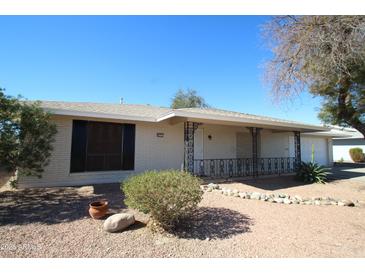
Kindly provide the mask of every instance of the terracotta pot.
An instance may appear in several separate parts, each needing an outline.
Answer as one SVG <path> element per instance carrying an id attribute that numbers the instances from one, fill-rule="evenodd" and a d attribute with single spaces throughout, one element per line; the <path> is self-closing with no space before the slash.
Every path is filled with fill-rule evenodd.
<path id="1" fill-rule="evenodd" d="M 90 216 L 94 219 L 99 219 L 105 216 L 108 210 L 108 201 L 104 200 L 98 200 L 100 201 L 96 201 L 89 204 L 89 212 Z"/>

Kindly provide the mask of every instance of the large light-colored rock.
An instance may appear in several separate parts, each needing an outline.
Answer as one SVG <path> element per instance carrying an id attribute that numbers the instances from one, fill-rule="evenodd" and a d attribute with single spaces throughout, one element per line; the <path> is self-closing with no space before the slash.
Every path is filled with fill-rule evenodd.
<path id="1" fill-rule="evenodd" d="M 125 229 L 129 226 L 135 223 L 135 219 L 133 214 L 125 213 L 118 213 L 120 214 L 115 214 L 107 218 L 104 223 L 103 227 L 105 231 L 110 232 L 116 232 L 121 231 Z"/>

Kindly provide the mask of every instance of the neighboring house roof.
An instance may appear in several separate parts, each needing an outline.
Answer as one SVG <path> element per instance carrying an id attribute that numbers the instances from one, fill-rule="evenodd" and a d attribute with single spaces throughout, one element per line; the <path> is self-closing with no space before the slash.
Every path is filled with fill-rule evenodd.
<path id="1" fill-rule="evenodd" d="M 237 112 L 211 108 L 193 108 L 173 109 L 148 105 L 126 104 L 89 103 L 85 102 L 73 102 L 51 101 L 40 101 L 42 107 L 53 114 L 62 115 L 116 119 L 154 122 L 158 122 L 173 118 L 183 118 L 191 120 L 199 120 L 229 122 L 239 124 L 247 124 L 267 126 L 275 126 L 283 129 L 288 128 L 306 131 L 328 131 L 327 127 L 280 119 L 264 116 L 248 114 Z"/>
<path id="2" fill-rule="evenodd" d="M 330 126 L 332 132 L 335 132 L 339 134 L 337 135 L 343 135 L 341 136 L 337 136 L 339 137 L 335 139 L 364 139 L 364 136 L 357 130 L 353 128 L 347 127 L 334 126 Z"/>

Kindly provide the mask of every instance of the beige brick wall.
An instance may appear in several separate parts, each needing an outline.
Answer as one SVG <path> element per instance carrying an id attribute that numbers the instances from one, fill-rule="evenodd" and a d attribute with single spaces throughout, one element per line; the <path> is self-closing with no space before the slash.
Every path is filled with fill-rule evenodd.
<path id="1" fill-rule="evenodd" d="M 85 185 L 99 183 L 103 183 L 118 182 L 130 175 L 147 170 L 176 169 L 182 169 L 184 154 L 184 127 L 183 122 L 172 126 L 168 122 L 154 123 L 109 120 L 105 119 L 85 118 L 83 120 L 103 121 L 136 123 L 135 160 L 135 171 L 116 171 L 96 172 L 70 173 L 71 140 L 72 136 L 72 119 L 82 119 L 78 117 L 54 116 L 53 118 L 58 130 L 50 163 L 46 168 L 42 178 L 28 177 L 19 177 L 19 187 Z M 203 151 L 205 159 L 214 158 L 236 158 L 237 154 L 237 133 L 244 133 L 246 138 L 250 137 L 248 130 L 244 127 L 222 126 L 207 124 L 200 126 L 203 130 Z M 292 133 L 273 133 L 269 130 L 263 130 L 261 134 L 261 157 L 283 157 L 294 156 L 294 139 Z M 323 137 L 308 137 L 302 136 L 302 156 L 304 160 L 306 155 L 310 155 L 310 150 L 307 144 L 309 139 L 314 140 L 325 141 L 326 147 L 318 141 L 317 155 L 325 159 L 328 157 L 330 162 L 332 158 L 332 154 L 327 154 L 331 147 L 331 138 L 327 139 Z M 165 133 L 163 138 L 155 136 L 159 132 Z M 208 139 L 208 135 L 212 136 L 211 140 Z"/>
<path id="2" fill-rule="evenodd" d="M 146 170 L 157 169 L 179 169 L 182 167 L 184 151 L 183 138 L 183 123 L 172 126 L 166 122 L 160 123 L 155 123 L 135 122 L 136 126 L 135 159 L 135 171 L 116 171 L 96 172 L 70 173 L 71 140 L 72 136 L 72 119 L 82 119 L 78 117 L 54 116 L 53 119 L 57 126 L 58 131 L 54 145 L 54 149 L 50 160 L 50 164 L 46 167 L 45 171 L 40 179 L 35 177 L 19 177 L 19 187 L 53 186 L 80 185 L 100 183 L 118 182 L 130 175 L 136 173 Z M 83 118 L 84 120 L 105 121 L 112 121 L 112 120 L 88 118 Z M 162 138 L 156 136 L 157 131 L 164 133 L 164 137 Z M 121 122 L 127 122 L 132 123 L 131 121 L 118 121 Z"/>

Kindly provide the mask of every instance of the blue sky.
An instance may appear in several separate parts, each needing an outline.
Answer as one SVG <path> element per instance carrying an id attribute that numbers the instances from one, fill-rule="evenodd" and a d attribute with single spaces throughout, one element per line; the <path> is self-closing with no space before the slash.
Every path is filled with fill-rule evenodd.
<path id="1" fill-rule="evenodd" d="M 101 102 L 111 102 L 118 103 L 121 96 L 126 103 L 150 104 L 160 106 L 169 106 L 173 94 L 179 89 L 195 89 L 213 107 L 312 123 L 321 123 L 316 117 L 320 99 L 313 99 L 309 94 L 303 94 L 296 102 L 278 106 L 272 103 L 268 91 L 262 80 L 262 65 L 270 56 L 270 52 L 264 47 L 260 34 L 260 26 L 270 17 L 260 16 L 119 16 L 104 16 L 14 17 L 0 16 L 0 87 L 6 88 L 8 94 L 15 95 L 20 94 L 29 99 Z"/>

